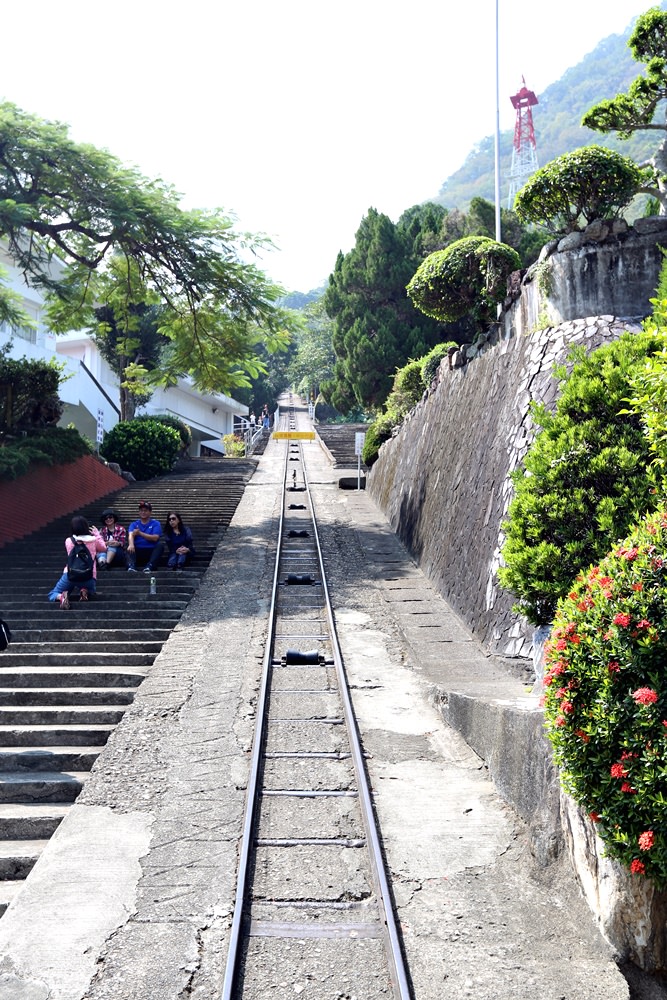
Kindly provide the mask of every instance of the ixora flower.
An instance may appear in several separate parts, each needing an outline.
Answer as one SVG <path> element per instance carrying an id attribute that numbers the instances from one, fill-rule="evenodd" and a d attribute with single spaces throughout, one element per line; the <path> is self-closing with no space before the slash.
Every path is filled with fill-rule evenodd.
<path id="1" fill-rule="evenodd" d="M 653 704 L 657 702 L 658 698 L 657 692 L 647 687 L 642 687 L 632 693 L 633 698 L 638 704 L 647 705 Z"/>
<path id="2" fill-rule="evenodd" d="M 642 851 L 647 851 L 654 847 L 655 841 L 655 834 L 651 829 L 640 834 L 638 841 L 639 846 Z"/>
<path id="3" fill-rule="evenodd" d="M 659 888 L 667 888 L 667 680 L 663 666 L 667 657 L 667 508 L 663 508 L 640 523 L 603 561 L 579 574 L 568 595 L 559 602 L 546 653 L 544 709 L 546 729 L 563 786 L 593 820 L 607 854 L 620 862 L 634 875 L 651 879 Z"/>

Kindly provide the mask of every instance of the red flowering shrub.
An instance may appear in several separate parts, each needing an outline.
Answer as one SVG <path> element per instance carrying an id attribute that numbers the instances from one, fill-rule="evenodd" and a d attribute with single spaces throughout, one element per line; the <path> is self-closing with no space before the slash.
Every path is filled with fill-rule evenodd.
<path id="1" fill-rule="evenodd" d="M 608 855 L 618 860 L 634 874 L 650 878 L 661 888 L 667 887 L 667 509 L 650 515 L 598 565 L 579 575 L 569 595 L 559 601 L 551 637 L 547 643 L 545 685 L 545 724 L 564 787 L 595 821 Z"/>

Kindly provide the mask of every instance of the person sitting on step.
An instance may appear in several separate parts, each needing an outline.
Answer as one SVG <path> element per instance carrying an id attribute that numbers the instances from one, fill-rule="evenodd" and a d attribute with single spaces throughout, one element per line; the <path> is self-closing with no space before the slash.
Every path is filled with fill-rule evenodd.
<path id="1" fill-rule="evenodd" d="M 192 557 L 195 551 L 192 533 L 190 528 L 184 525 L 179 513 L 173 511 L 168 513 L 164 526 L 163 542 L 167 550 L 168 555 L 167 564 L 172 570 L 180 571 Z"/>
<path id="2" fill-rule="evenodd" d="M 100 533 L 107 545 L 107 551 L 96 556 L 99 569 L 109 569 L 114 562 L 118 565 L 125 565 L 126 561 L 125 549 L 126 541 L 126 530 L 118 521 L 118 516 L 115 510 L 108 508 L 102 512 L 101 517 L 103 524 Z"/>
<path id="3" fill-rule="evenodd" d="M 143 573 L 149 573 L 153 571 L 162 554 L 161 533 L 160 522 L 152 517 L 152 504 L 142 499 L 138 504 L 139 518 L 131 522 L 128 528 L 128 537 L 127 552 L 128 572 L 136 572 L 137 563 L 145 563 Z"/>
<path id="4" fill-rule="evenodd" d="M 91 576 L 85 580 L 75 580 L 70 578 L 67 563 L 60 578 L 48 596 L 49 601 L 60 601 L 61 609 L 69 609 L 70 605 L 69 597 L 72 591 L 79 589 L 79 601 L 87 601 L 89 596 L 96 594 L 96 579 L 97 571 L 96 558 L 97 554 L 106 551 L 106 543 L 95 526 L 89 526 L 86 518 L 79 515 L 73 517 L 71 522 L 72 534 L 66 538 L 65 543 L 68 559 L 77 542 L 83 542 L 91 557 Z"/>

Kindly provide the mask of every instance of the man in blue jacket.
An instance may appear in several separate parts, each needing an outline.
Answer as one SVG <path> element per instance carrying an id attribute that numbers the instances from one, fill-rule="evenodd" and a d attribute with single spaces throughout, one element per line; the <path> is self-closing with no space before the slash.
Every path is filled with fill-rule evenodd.
<path id="1" fill-rule="evenodd" d="M 128 566 L 128 572 L 136 572 L 137 562 L 146 563 L 143 572 L 150 573 L 154 570 L 162 551 L 160 522 L 152 517 L 152 505 L 143 499 L 138 505 L 139 513 L 139 518 L 131 522 L 128 528 L 127 558 Z"/>

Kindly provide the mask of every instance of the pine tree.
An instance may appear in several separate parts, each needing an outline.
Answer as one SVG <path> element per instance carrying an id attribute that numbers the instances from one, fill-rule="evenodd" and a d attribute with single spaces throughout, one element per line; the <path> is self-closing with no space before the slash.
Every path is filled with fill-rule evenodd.
<path id="1" fill-rule="evenodd" d="M 422 356 L 442 338 L 441 325 L 422 315 L 412 306 L 405 289 L 421 259 L 415 249 L 418 235 L 408 227 L 397 226 L 386 216 L 371 208 L 357 231 L 355 247 L 347 254 L 339 254 L 324 297 L 325 310 L 334 321 L 333 344 L 337 360 L 330 401 L 339 409 L 353 401 L 364 407 L 375 408 L 381 406 L 391 389 L 394 373 L 410 359 Z"/>

